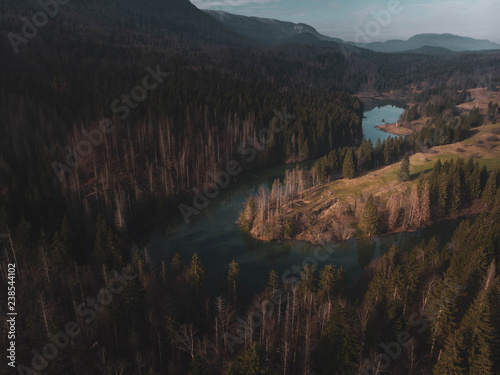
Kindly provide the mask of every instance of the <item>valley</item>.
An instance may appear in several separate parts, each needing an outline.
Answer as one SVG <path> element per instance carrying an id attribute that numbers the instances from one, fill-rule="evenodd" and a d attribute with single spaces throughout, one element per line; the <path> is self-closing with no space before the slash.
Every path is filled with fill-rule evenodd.
<path id="1" fill-rule="evenodd" d="M 500 345 L 500 148 L 499 106 L 500 100 L 500 39 L 487 25 L 497 26 L 495 1 L 465 3 L 442 15 L 447 5 L 441 0 L 431 6 L 409 1 L 404 14 L 388 13 L 386 3 L 350 2 L 218 2 L 179 0 L 3 0 L 0 4 L 0 285 L 7 293 L 0 293 L 0 305 L 10 310 L 0 327 L 0 348 L 8 348 L 8 363 L 0 361 L 1 374 L 102 375 L 303 375 L 498 374 Z M 351 31 L 364 30 L 371 38 L 364 44 L 352 42 Z M 392 25 L 381 25 L 380 14 L 390 14 Z"/>

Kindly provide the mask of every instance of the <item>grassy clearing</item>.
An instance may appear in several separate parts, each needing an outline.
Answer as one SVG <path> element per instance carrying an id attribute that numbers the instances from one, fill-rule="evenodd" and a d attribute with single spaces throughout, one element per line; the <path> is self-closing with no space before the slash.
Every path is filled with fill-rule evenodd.
<path id="1" fill-rule="evenodd" d="M 352 180 L 341 179 L 316 187 L 305 192 L 303 200 L 295 208 L 300 212 L 312 212 L 318 210 L 327 202 L 336 198 L 343 202 L 351 204 L 362 197 L 366 199 L 370 194 L 384 199 L 396 191 L 401 192 L 410 189 L 420 174 L 430 172 L 435 162 L 440 158 L 442 162 L 453 159 L 474 157 L 481 165 L 485 165 L 490 171 L 500 166 L 500 141 L 488 141 L 487 138 L 493 134 L 492 130 L 500 128 L 500 124 L 493 125 L 489 124 L 477 128 L 473 136 L 461 142 L 432 148 L 428 153 L 416 153 L 410 157 L 410 163 L 411 181 L 404 183 L 398 181 L 397 177 L 400 166 L 400 162 L 371 171 L 367 172 Z"/>

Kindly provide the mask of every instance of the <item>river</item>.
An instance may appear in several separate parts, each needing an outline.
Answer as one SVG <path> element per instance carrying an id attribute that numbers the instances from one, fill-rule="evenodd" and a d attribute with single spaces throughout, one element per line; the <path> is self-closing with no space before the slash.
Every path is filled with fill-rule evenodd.
<path id="1" fill-rule="evenodd" d="M 175 253 L 179 253 L 188 266 L 194 252 L 198 252 L 206 274 L 206 288 L 211 295 L 219 295 L 223 287 L 228 266 L 234 258 L 240 266 L 240 293 L 246 297 L 262 290 L 272 269 L 286 277 L 296 267 L 302 267 L 305 261 L 311 260 L 317 247 L 305 242 L 265 242 L 256 240 L 242 233 L 235 223 L 247 197 L 255 193 L 259 185 L 263 183 L 270 185 L 275 178 L 281 178 L 287 168 L 295 168 L 295 164 L 264 169 L 239 176 L 215 199 L 210 202 L 209 206 L 196 217 L 191 215 L 191 223 L 185 223 L 180 212 L 175 212 L 179 217 L 177 224 L 166 227 L 156 227 L 148 236 L 147 252 L 153 262 L 170 261 Z M 324 259 L 324 251 L 317 252 L 322 260 L 317 262 L 319 266 L 330 263 L 344 268 L 349 281 L 354 281 L 370 261 L 389 249 L 394 242 L 398 243 L 403 250 L 407 250 L 424 239 L 428 240 L 438 232 L 442 241 L 448 241 L 458 222 L 445 222 L 435 226 L 411 233 L 402 233 L 365 240 L 350 240 L 333 244 L 328 258 Z M 385 139 L 391 135 L 374 128 L 383 118 L 387 122 L 396 122 L 403 109 L 389 105 L 364 112 L 363 129 L 365 136 L 375 142 L 377 138 Z"/>

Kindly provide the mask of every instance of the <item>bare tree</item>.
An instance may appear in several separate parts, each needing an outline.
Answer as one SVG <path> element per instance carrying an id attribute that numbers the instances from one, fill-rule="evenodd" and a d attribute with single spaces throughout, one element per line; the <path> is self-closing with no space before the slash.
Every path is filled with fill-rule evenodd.
<path id="1" fill-rule="evenodd" d="M 177 334 L 176 341 L 178 344 L 179 349 L 184 351 L 190 354 L 191 358 L 193 359 L 195 355 L 195 351 L 194 347 L 195 341 L 194 337 L 197 331 L 192 324 L 187 325 L 182 325 L 179 330 Z"/>

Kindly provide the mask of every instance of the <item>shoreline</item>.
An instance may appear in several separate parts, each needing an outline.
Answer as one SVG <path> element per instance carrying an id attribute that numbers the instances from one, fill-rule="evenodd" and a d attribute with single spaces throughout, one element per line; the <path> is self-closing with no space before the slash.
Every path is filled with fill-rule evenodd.
<path id="1" fill-rule="evenodd" d="M 417 228 L 405 228 L 401 227 L 392 231 L 372 236 L 361 236 L 355 235 L 351 237 L 333 240 L 326 240 L 323 238 L 319 237 L 317 241 L 312 240 L 309 235 L 301 236 L 304 232 L 299 233 L 299 235 L 286 239 L 271 239 L 264 236 L 260 237 L 255 236 L 252 232 L 244 231 L 255 240 L 270 243 L 283 243 L 304 242 L 316 246 L 322 246 L 328 244 L 335 244 L 353 240 L 368 240 L 374 238 L 382 238 L 400 233 L 414 233 L 419 231 L 445 222 L 475 217 L 485 212 L 489 212 L 489 210 L 484 210 L 485 206 L 482 202 L 478 204 L 479 199 L 470 206 L 462 209 L 458 214 L 445 216 L 446 217 L 436 218 L 422 226 Z"/>
<path id="2" fill-rule="evenodd" d="M 377 125 L 376 128 L 382 131 L 390 134 L 397 135 L 407 136 L 412 134 L 413 132 L 411 129 L 407 128 L 402 125 L 398 126 L 394 123 L 390 124 Z"/>

